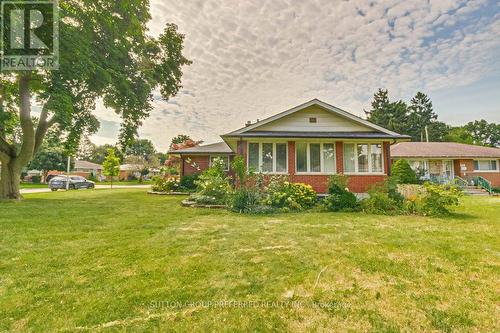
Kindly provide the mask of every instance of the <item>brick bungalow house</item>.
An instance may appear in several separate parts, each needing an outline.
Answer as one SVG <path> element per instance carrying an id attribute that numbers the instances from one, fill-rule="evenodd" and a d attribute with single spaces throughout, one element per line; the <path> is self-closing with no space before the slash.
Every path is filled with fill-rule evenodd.
<path id="1" fill-rule="evenodd" d="M 331 174 L 342 173 L 350 177 L 349 188 L 356 193 L 365 192 L 370 186 L 383 180 L 390 172 L 391 155 L 389 145 L 403 141 L 409 141 L 410 137 L 393 132 L 319 100 L 315 99 L 255 123 L 247 123 L 246 126 L 221 136 L 224 141 L 218 143 L 168 152 L 182 157 L 181 174 L 186 175 L 200 172 L 209 167 L 214 158 L 220 157 L 225 160 L 229 173 L 231 160 L 237 153 L 246 159 L 248 168 L 271 175 L 288 175 L 291 181 L 309 184 L 319 193 L 326 193 L 328 178 Z"/>
<path id="2" fill-rule="evenodd" d="M 469 180 L 473 180 L 480 176 L 489 181 L 493 187 L 500 187 L 500 148 L 495 148 L 478 146 L 458 143 L 446 142 L 402 142 L 391 146 L 391 155 L 393 159 L 407 159 L 414 170 L 421 169 L 427 179 L 439 182 L 447 182 L 456 177 L 460 177 Z"/>

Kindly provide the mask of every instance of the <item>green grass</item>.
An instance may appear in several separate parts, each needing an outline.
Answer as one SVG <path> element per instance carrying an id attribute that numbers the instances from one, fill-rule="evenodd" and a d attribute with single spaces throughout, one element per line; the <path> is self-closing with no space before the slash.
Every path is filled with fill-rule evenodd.
<path id="1" fill-rule="evenodd" d="M 113 185 L 147 185 L 152 184 L 152 181 L 143 181 L 142 183 L 138 183 L 140 182 L 136 180 L 132 181 L 115 181 L 114 180 Z M 96 182 L 97 185 L 109 185 L 112 183 L 108 181 L 104 181 L 106 182 Z"/>
<path id="2" fill-rule="evenodd" d="M 307 213 L 264 216 L 244 216 L 220 210 L 182 208 L 178 197 L 148 195 L 141 189 L 120 189 L 47 193 L 26 195 L 25 202 L 0 202 L 0 331 L 111 331 L 228 331 L 374 331 L 378 332 L 419 331 L 499 331 L 500 199 L 496 198 L 464 198 L 464 204 L 453 216 L 445 218 L 391 217 L 346 213 Z M 246 307 L 205 305 L 223 300 L 240 302 L 251 301 Z"/>
<path id="3" fill-rule="evenodd" d="M 43 184 L 25 183 L 21 183 L 20 186 L 21 189 L 32 189 L 43 188 L 47 188 L 48 186 L 48 184 Z"/>

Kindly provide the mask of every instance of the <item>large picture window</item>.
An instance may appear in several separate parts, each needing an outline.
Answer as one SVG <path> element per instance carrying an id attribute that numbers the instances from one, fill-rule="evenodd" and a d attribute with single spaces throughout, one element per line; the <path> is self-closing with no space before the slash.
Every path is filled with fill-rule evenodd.
<path id="1" fill-rule="evenodd" d="M 473 161 L 474 165 L 474 171 L 498 171 L 498 164 L 497 160 L 475 160 Z"/>
<path id="2" fill-rule="evenodd" d="M 299 173 L 335 173 L 336 168 L 335 165 L 335 151 L 333 143 L 314 143 L 296 142 L 296 171 Z"/>
<path id="3" fill-rule="evenodd" d="M 344 160 L 344 173 L 383 173 L 383 148 L 382 144 L 349 144 L 344 144 L 343 154 Z"/>
<path id="4" fill-rule="evenodd" d="M 287 173 L 287 143 L 261 143 L 253 142 L 248 144 L 248 168 L 258 172 L 269 173 Z"/>

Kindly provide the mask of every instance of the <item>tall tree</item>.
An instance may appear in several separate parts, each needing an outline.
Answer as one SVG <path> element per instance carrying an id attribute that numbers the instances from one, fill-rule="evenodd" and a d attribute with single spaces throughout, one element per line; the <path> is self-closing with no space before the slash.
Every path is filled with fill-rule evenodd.
<path id="1" fill-rule="evenodd" d="M 453 127 L 449 130 L 444 139 L 444 141 L 454 142 L 468 144 L 474 144 L 474 139 L 469 131 L 467 131 L 463 126 L 459 126 L 457 127 Z"/>
<path id="2" fill-rule="evenodd" d="M 135 139 L 126 149 L 126 155 L 141 156 L 149 156 L 155 154 L 156 152 L 155 148 L 153 144 L 150 140 L 146 139 Z"/>
<path id="3" fill-rule="evenodd" d="M 375 94 L 371 104 L 373 108 L 369 111 L 365 111 L 368 120 L 387 129 L 403 134 L 408 134 L 410 130 L 408 124 L 408 108 L 405 102 L 401 101 L 394 102 L 390 102 L 388 96 L 388 91 L 380 89 Z"/>
<path id="4" fill-rule="evenodd" d="M 431 101 L 426 94 L 419 92 L 411 99 L 409 107 L 408 106 L 409 114 L 408 122 L 409 132 L 407 134 L 412 136 L 413 141 L 425 141 L 426 137 L 425 128 L 430 126 L 434 121 L 437 121 L 438 116 L 433 110 L 433 106 Z M 437 129 L 438 125 L 433 127 Z"/>
<path id="5" fill-rule="evenodd" d="M 101 97 L 105 106 L 114 110 L 123 120 L 119 139 L 125 147 L 136 135 L 137 129 L 152 110 L 152 92 L 158 90 L 166 101 L 177 93 L 181 86 L 182 66 L 191 62 L 182 55 L 184 35 L 179 34 L 175 25 L 167 24 L 162 34 L 157 39 L 147 35 L 147 24 L 151 17 L 148 1 L 138 0 L 78 0 L 60 0 L 59 43 L 60 47 L 59 70 L 51 71 L 2 72 L 0 76 L 0 160 L 2 167 L 0 182 L 0 198 L 20 199 L 19 180 L 22 168 L 27 165 L 42 144 L 47 130 L 57 123 L 66 134 L 66 145 L 76 150 L 82 134 L 91 134 L 97 130 L 98 122 L 92 112 Z M 22 129 L 21 146 L 16 148 L 13 141 L 8 139 L 12 115 L 19 120 Z M 34 123 L 31 116 L 31 102 L 35 99 L 41 107 L 39 122 Z"/>
<path id="6" fill-rule="evenodd" d="M 493 147 L 500 147 L 500 124 L 493 123 L 489 123 L 483 119 L 478 121 L 470 122 L 464 126 L 464 129 L 469 132 L 473 140 L 474 144 Z"/>

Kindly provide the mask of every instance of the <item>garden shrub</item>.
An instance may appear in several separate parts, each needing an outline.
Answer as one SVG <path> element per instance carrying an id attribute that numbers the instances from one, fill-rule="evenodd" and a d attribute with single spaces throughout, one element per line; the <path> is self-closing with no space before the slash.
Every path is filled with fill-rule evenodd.
<path id="1" fill-rule="evenodd" d="M 349 192 L 348 187 L 348 182 L 349 178 L 347 176 L 340 174 L 335 174 L 337 175 L 332 175 L 329 177 L 328 186 L 328 193 L 331 194 L 340 194 L 345 192 Z"/>
<path id="2" fill-rule="evenodd" d="M 424 183 L 425 192 L 426 193 L 414 200 L 416 209 L 416 212 L 424 215 L 435 216 L 441 216 L 450 214 L 449 207 L 452 206 L 456 206 L 459 204 L 459 200 L 463 193 L 460 189 L 454 186 L 436 185 L 438 184 Z"/>
<path id="3" fill-rule="evenodd" d="M 263 200 L 262 195 L 257 189 L 253 188 L 248 188 L 242 187 L 237 189 L 232 193 L 230 202 L 231 210 L 241 213 L 252 213 L 256 214 L 261 213 L 270 213 L 276 210 L 273 207 L 267 206 L 263 204 Z"/>
<path id="4" fill-rule="evenodd" d="M 287 178 L 278 176 L 279 177 L 271 177 L 269 183 L 265 189 L 266 197 L 264 201 L 264 204 L 274 208 L 278 208 L 282 210 L 304 210 L 313 207 L 317 201 L 317 195 L 312 186 L 300 183 L 290 183 Z"/>
<path id="5" fill-rule="evenodd" d="M 361 201 L 361 207 L 366 213 L 375 214 L 393 215 L 402 212 L 402 205 L 405 198 L 397 192 L 397 184 L 394 183 L 394 180 L 388 180 L 380 184 L 377 184 L 368 191 L 368 197 Z"/>
<path id="6" fill-rule="evenodd" d="M 394 162 L 391 169 L 393 177 L 399 184 L 418 184 L 417 176 L 414 170 L 412 169 L 407 160 L 401 159 Z"/>
<path id="7" fill-rule="evenodd" d="M 344 175 L 339 174 L 337 175 L 333 175 L 329 177 L 328 187 L 328 191 L 329 195 L 321 201 L 321 205 L 324 210 L 336 212 L 343 211 L 355 211 L 359 209 L 359 204 L 355 195 L 349 191 L 347 186 L 348 182 L 348 177 Z"/>
<path id="8" fill-rule="evenodd" d="M 152 191 L 157 192 L 163 192 L 165 193 L 178 191 L 180 186 L 179 181 L 175 178 L 166 178 L 159 176 L 157 176 L 153 178 Z"/>
<path id="9" fill-rule="evenodd" d="M 199 179 L 199 174 L 193 174 L 191 175 L 185 175 L 180 178 L 180 184 L 179 182 L 180 188 L 181 190 L 190 192 L 191 191 L 195 191 L 197 186 L 195 182 Z"/>
<path id="10" fill-rule="evenodd" d="M 343 191 L 345 192 L 331 194 L 326 197 L 321 201 L 321 205 L 324 210 L 335 212 L 348 212 L 357 211 L 359 207 L 358 201 L 355 195 L 348 191 Z"/>
<path id="11" fill-rule="evenodd" d="M 232 170 L 233 170 L 235 175 L 237 176 L 239 184 L 240 187 L 245 185 L 247 174 L 246 162 L 242 155 L 237 155 L 233 160 L 231 164 Z"/>
<path id="12" fill-rule="evenodd" d="M 224 170 L 224 163 L 222 159 L 217 158 L 212 162 L 212 166 L 202 173 L 195 182 L 197 186 L 197 190 L 196 194 L 191 196 L 191 200 L 200 203 L 206 204 L 206 200 L 210 200 L 210 204 L 215 204 L 219 205 L 226 204 L 231 190 L 229 179 Z"/>
<path id="13" fill-rule="evenodd" d="M 41 183 L 41 176 L 37 175 L 33 175 L 35 176 L 31 176 L 31 179 L 32 183 L 37 184 Z"/>

